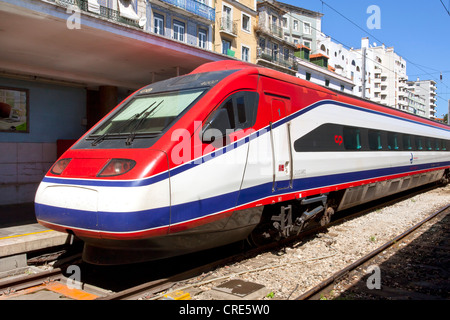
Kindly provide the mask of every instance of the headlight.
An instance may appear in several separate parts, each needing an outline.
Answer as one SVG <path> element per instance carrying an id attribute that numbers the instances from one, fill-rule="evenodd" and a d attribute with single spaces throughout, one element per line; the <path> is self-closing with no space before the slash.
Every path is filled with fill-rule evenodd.
<path id="1" fill-rule="evenodd" d="M 55 174 L 56 175 L 60 175 L 64 170 L 67 166 L 71 160 L 72 159 L 61 159 L 55 163 L 51 169 L 51 173 Z"/>
<path id="2" fill-rule="evenodd" d="M 99 177 L 107 177 L 120 175 L 124 174 L 129 171 L 135 166 L 136 162 L 132 160 L 124 159 L 111 159 L 97 175 Z"/>

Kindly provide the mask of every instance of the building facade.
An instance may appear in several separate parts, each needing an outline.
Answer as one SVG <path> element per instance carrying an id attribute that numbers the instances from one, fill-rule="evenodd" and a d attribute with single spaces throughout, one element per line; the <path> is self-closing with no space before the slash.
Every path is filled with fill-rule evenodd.
<path id="1" fill-rule="evenodd" d="M 361 42 L 361 49 L 356 49 L 355 52 L 359 53 L 359 63 L 361 66 L 361 70 L 365 70 L 362 75 L 362 80 L 363 84 L 361 90 L 361 96 L 369 99 L 375 102 L 399 109 L 407 111 L 407 105 L 404 91 L 402 88 L 407 77 L 406 70 L 406 61 L 394 52 L 394 48 L 391 47 L 387 48 L 383 45 L 379 46 L 375 44 L 370 46 L 368 38 L 363 38 Z"/>
<path id="2" fill-rule="evenodd" d="M 361 53 L 351 50 L 346 49 L 343 45 L 332 41 L 330 37 L 320 34 L 318 38 L 318 52 L 321 53 L 329 58 L 328 63 L 331 68 L 336 74 L 349 80 L 353 83 L 353 88 L 351 93 L 362 98 L 362 64 Z"/>
<path id="3" fill-rule="evenodd" d="M 312 52 L 316 52 L 318 39 L 321 32 L 321 20 L 323 16 L 321 13 L 309 10 L 277 1 L 274 1 L 275 5 L 282 8 L 286 11 L 282 18 L 282 24 L 283 36 L 285 40 L 296 45 L 303 45 L 310 48 Z"/>
<path id="4" fill-rule="evenodd" d="M 423 99 L 424 103 L 424 109 L 425 117 L 432 119 L 437 119 L 436 109 L 437 107 L 436 103 L 437 99 L 436 100 L 437 95 L 436 91 L 437 89 L 435 80 L 423 80 L 417 79 L 417 81 L 408 81 L 407 83 L 408 89 L 416 95 Z"/>
<path id="5" fill-rule="evenodd" d="M 256 63 L 257 51 L 257 43 L 255 35 L 255 28 L 257 24 L 256 0 L 243 0 L 239 1 L 233 0 L 217 0 L 215 3 L 216 16 L 214 36 L 214 51 L 244 61 L 252 63 Z"/>
<path id="6" fill-rule="evenodd" d="M 284 38 L 283 21 L 284 17 L 288 12 L 271 1 L 264 0 L 257 3 L 258 17 L 258 23 L 257 28 L 255 28 L 257 39 L 257 56 L 256 63 L 260 65 L 293 75 L 295 75 L 297 71 L 297 67 L 294 54 L 295 53 L 296 45 Z"/>
<path id="7" fill-rule="evenodd" d="M 333 71 L 333 68 L 330 66 L 324 66 L 326 60 L 328 60 L 328 57 L 320 54 L 311 55 L 314 62 L 309 61 L 301 58 L 297 58 L 298 69 L 296 75 L 299 78 L 310 81 L 319 85 L 327 87 L 334 90 L 349 94 L 353 94 L 354 89 L 355 85 L 352 81 L 344 76 L 340 75 Z M 313 58 L 317 57 L 319 59 L 324 62 L 319 62 Z"/>
<path id="8" fill-rule="evenodd" d="M 205 0 L 201 2 L 194 0 L 149 0 L 146 5 L 145 25 L 145 30 L 156 34 L 194 46 L 209 50 L 212 50 L 213 29 L 215 21 L 215 11 L 212 5 L 212 0 Z"/>
<path id="9" fill-rule="evenodd" d="M 412 86 L 409 86 L 404 89 L 405 94 L 407 97 L 408 112 L 415 114 L 419 116 L 430 118 L 427 115 L 427 111 L 425 98 L 416 92 L 414 83 Z"/>

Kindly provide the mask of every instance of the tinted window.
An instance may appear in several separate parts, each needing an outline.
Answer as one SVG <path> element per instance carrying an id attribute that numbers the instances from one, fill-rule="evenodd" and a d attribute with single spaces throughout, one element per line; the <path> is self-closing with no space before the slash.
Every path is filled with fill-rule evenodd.
<path id="1" fill-rule="evenodd" d="M 411 136 L 409 135 L 403 135 L 403 150 L 412 150 L 412 145 Z"/>
<path id="2" fill-rule="evenodd" d="M 299 152 L 322 151 L 343 151 L 345 150 L 343 142 L 342 131 L 342 126 L 337 124 L 324 124 L 294 142 L 294 147 L 295 151 Z"/>
<path id="3" fill-rule="evenodd" d="M 391 150 L 399 150 L 398 135 L 397 133 L 389 132 L 388 133 L 388 149 Z"/>
<path id="4" fill-rule="evenodd" d="M 351 127 L 344 127 L 343 132 L 343 136 L 345 148 L 348 150 L 359 150 L 362 148 L 361 143 L 361 137 L 360 130 L 359 128 Z"/>
<path id="5" fill-rule="evenodd" d="M 227 130 L 247 129 L 251 127 L 255 124 L 257 112 L 258 100 L 258 94 L 255 92 L 242 91 L 234 94 L 227 98 L 223 104 L 213 113 L 207 121 L 203 131 L 210 129 L 215 129 L 220 130 L 223 136 L 227 135 Z M 222 111 L 226 109 L 226 112 Z"/>
<path id="6" fill-rule="evenodd" d="M 294 142 L 294 148 L 296 152 L 324 152 L 343 151 L 347 150 L 352 151 L 377 151 L 381 150 L 390 151 L 402 150 L 407 151 L 413 150 L 424 151 L 447 151 L 450 147 L 450 140 L 429 138 L 424 136 L 416 136 L 394 132 L 389 132 L 381 130 L 343 126 L 338 124 L 323 124 Z"/>
<path id="7" fill-rule="evenodd" d="M 382 140 L 381 131 L 377 130 L 369 130 L 368 136 L 369 140 L 369 149 L 372 150 L 381 150 L 383 149 L 382 144 Z"/>

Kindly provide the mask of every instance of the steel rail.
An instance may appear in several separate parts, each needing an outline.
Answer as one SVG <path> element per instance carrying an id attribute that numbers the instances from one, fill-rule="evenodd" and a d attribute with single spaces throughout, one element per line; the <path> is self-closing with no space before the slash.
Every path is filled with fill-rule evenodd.
<path id="1" fill-rule="evenodd" d="M 57 281 L 63 278 L 63 274 L 61 269 L 57 268 L 51 270 L 45 271 L 30 275 L 28 275 L 18 278 L 12 279 L 8 279 L 4 281 L 0 281 L 0 297 L 9 295 L 9 294 L 17 292 L 21 290 L 42 284 L 53 281 Z"/>

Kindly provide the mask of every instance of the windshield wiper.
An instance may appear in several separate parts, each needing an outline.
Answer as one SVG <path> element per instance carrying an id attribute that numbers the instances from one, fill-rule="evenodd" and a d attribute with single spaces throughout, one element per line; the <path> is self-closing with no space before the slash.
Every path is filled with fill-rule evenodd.
<path id="1" fill-rule="evenodd" d="M 135 138 L 137 130 L 141 125 L 144 121 L 144 120 L 154 113 L 159 106 L 165 101 L 163 100 L 162 99 L 154 108 L 149 111 L 145 111 L 151 107 L 146 108 L 136 119 L 139 119 L 139 121 L 134 128 L 130 133 L 126 140 L 126 145 L 131 145 Z M 154 104 L 153 102 L 152 106 Z"/>
<path id="2" fill-rule="evenodd" d="M 141 112 L 136 114 L 130 119 L 124 123 L 118 128 L 116 130 L 119 132 L 113 133 L 107 132 L 100 136 L 95 139 L 91 144 L 93 146 L 95 146 L 104 140 L 107 136 L 119 134 L 120 136 L 120 131 L 127 126 L 132 123 L 139 118 L 151 107 L 156 103 L 156 101 L 154 102 L 144 110 Z"/>

